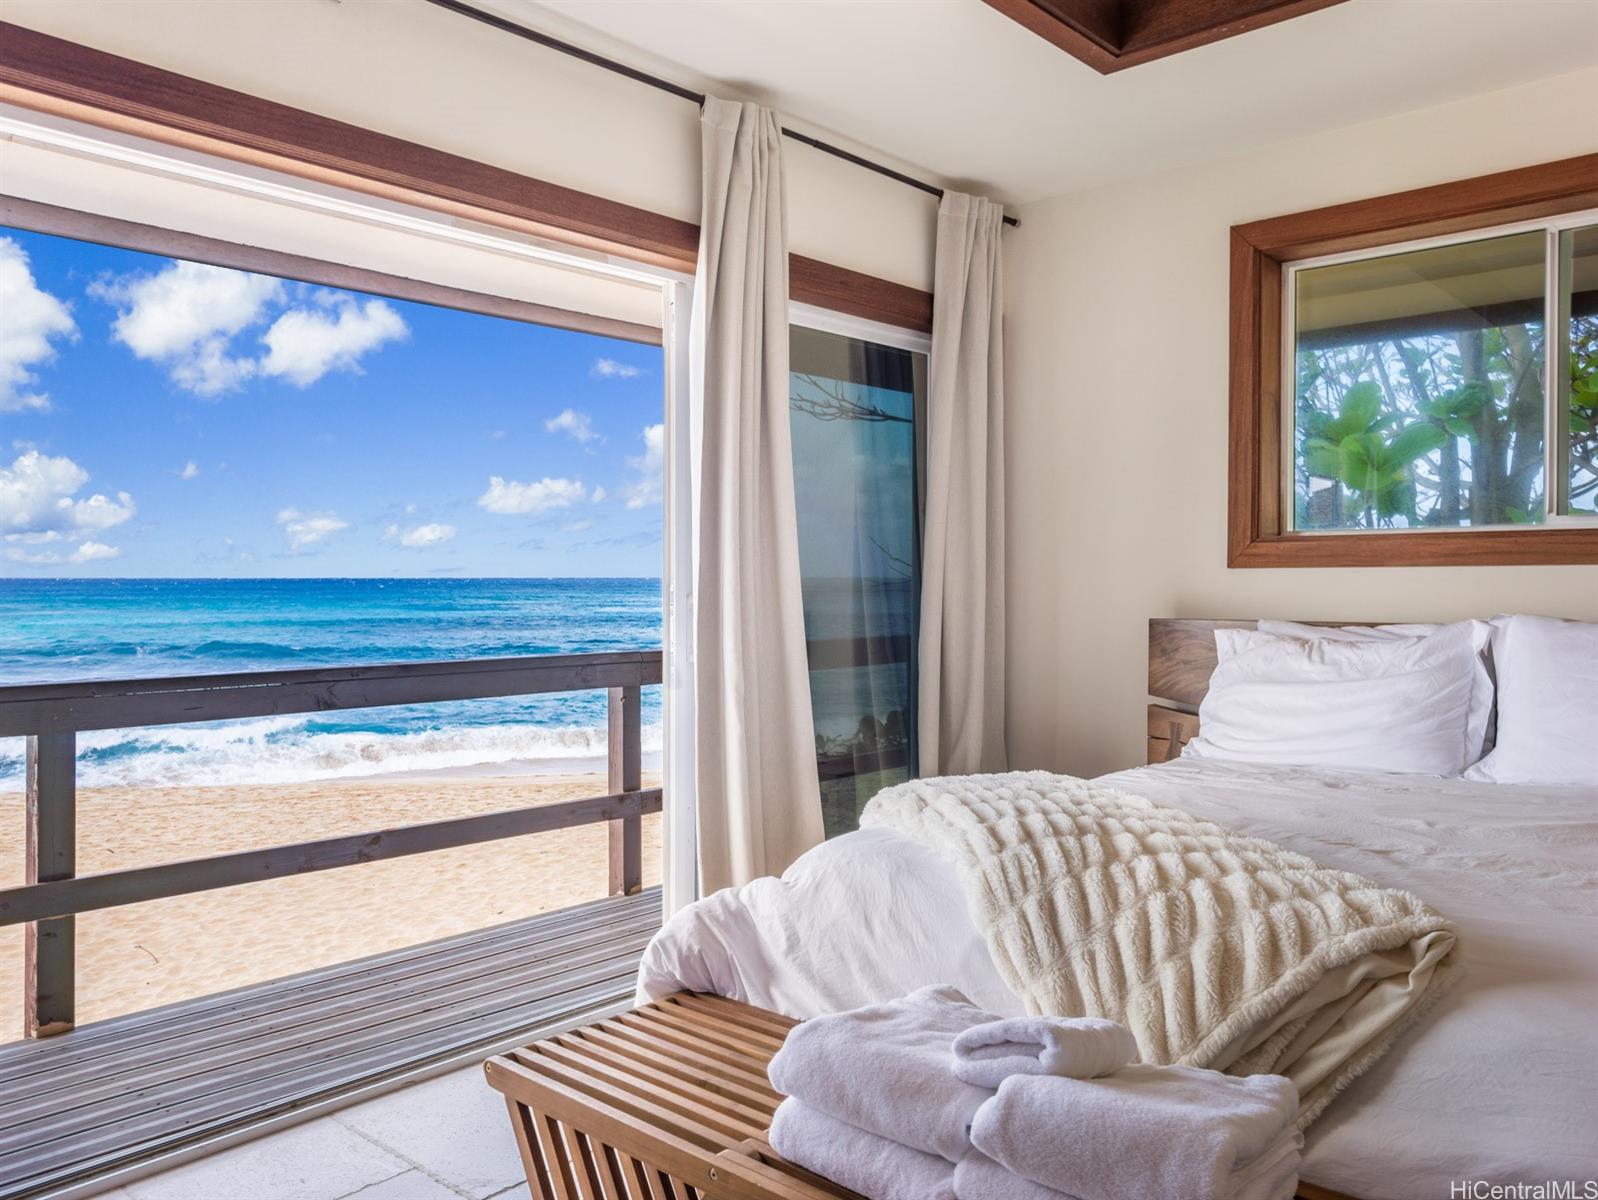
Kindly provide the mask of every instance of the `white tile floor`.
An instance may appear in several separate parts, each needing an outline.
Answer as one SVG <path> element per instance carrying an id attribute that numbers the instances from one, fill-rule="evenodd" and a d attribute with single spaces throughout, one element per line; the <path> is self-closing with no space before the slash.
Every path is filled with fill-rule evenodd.
<path id="1" fill-rule="evenodd" d="M 527 1200 L 529 1194 L 502 1097 L 485 1083 L 480 1065 L 473 1065 L 327 1115 L 100 1194 L 95 1200 L 425 1200 Z"/>

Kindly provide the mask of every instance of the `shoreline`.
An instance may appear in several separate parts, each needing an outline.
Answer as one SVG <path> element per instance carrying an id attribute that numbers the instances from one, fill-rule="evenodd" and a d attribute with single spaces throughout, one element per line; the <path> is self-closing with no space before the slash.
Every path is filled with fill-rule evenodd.
<path id="1" fill-rule="evenodd" d="M 78 1021 L 82 1024 L 409 946 L 603 897 L 608 890 L 608 834 L 601 823 L 80 914 L 77 919 Z M 83 875 L 540 804 L 560 803 L 609 793 L 603 764 L 596 770 L 505 770 L 506 763 L 459 768 L 301 783 L 81 788 L 78 794 L 78 871 Z M 21 1037 L 22 928 L 0 928 L 0 1043 Z M 659 883 L 661 816 L 644 818 L 644 885 Z M 0 859 L 0 887 L 20 886 L 24 869 L 20 836 Z M 0 827 L 21 830 L 24 796 L 19 790 L 0 793 Z M 645 768 L 644 787 L 659 787 L 658 771 Z"/>
<path id="2" fill-rule="evenodd" d="M 237 781 L 216 783 L 199 782 L 78 785 L 80 794 L 90 792 L 134 792 L 225 789 L 257 786 L 283 789 L 431 780 L 442 781 L 494 778 L 605 776 L 608 768 L 607 759 L 603 755 L 526 759 L 437 767 L 418 767 L 356 775 L 332 776 L 258 784 Z M 641 754 L 642 769 L 645 775 L 658 775 L 662 769 L 662 753 L 657 750 Z M 22 795 L 25 781 L 18 776 L 0 781 L 0 797 Z M 603 788 L 597 795 L 609 794 Z"/>

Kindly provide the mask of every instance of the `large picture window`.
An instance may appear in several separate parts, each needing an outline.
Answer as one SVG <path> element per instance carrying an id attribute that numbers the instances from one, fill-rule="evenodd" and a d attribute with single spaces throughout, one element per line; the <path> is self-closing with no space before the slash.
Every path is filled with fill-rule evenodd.
<path id="1" fill-rule="evenodd" d="M 1598 162 L 1574 161 L 1266 221 L 1233 229 L 1233 336 L 1230 566 L 1598 562 L 1598 212 Z"/>

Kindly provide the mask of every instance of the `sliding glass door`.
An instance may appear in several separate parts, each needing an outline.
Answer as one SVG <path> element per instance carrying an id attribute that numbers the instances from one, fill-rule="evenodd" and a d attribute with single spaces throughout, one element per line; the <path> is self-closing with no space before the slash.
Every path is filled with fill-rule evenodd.
<path id="1" fill-rule="evenodd" d="M 791 420 L 800 551 L 818 762 L 828 837 L 857 828 L 859 810 L 880 788 L 915 774 L 915 658 L 920 576 L 920 418 L 924 411 L 926 355 L 918 350 L 795 325 L 791 332 Z"/>

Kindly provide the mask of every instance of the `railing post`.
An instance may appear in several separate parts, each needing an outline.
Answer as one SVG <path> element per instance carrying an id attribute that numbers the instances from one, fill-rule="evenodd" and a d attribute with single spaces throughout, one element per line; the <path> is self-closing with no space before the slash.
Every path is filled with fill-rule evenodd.
<path id="1" fill-rule="evenodd" d="M 610 793 L 637 792 L 641 787 L 641 688 L 636 685 L 609 688 L 608 730 L 609 788 Z M 642 815 L 635 814 L 608 824 L 609 854 L 609 891 L 611 895 L 632 895 L 642 890 Z"/>
<path id="2" fill-rule="evenodd" d="M 75 877 L 75 772 L 76 734 L 69 732 L 30 736 L 27 740 L 26 781 L 25 883 L 33 884 Z M 75 972 L 75 917 L 69 915 L 26 924 L 25 928 L 24 1035 L 38 1039 L 66 1032 L 74 1028 Z"/>

